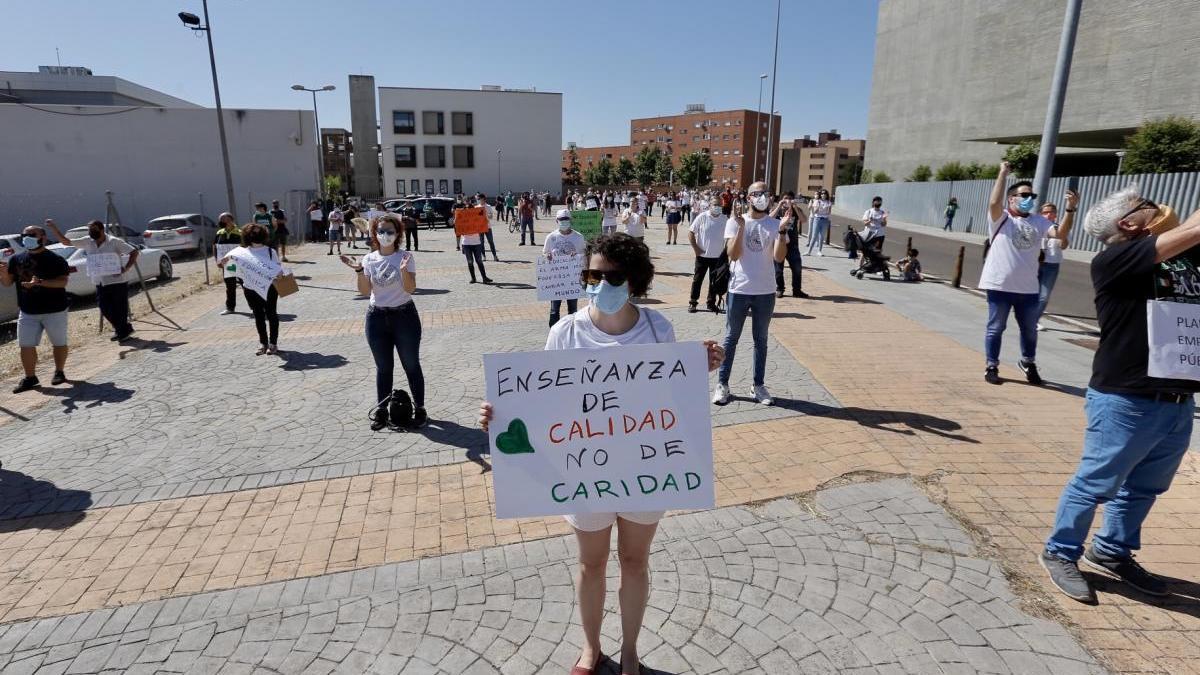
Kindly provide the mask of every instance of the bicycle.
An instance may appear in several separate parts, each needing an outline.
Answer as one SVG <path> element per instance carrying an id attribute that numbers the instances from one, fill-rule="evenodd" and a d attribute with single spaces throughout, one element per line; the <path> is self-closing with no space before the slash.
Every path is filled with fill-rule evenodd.
<path id="1" fill-rule="evenodd" d="M 509 220 L 508 226 L 508 230 L 511 235 L 515 233 L 520 229 L 520 225 L 515 218 Z"/>

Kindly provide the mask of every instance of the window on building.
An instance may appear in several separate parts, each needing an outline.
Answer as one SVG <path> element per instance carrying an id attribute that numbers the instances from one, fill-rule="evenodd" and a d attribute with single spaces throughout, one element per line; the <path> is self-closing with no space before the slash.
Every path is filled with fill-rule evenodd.
<path id="1" fill-rule="evenodd" d="M 448 193 L 449 189 L 449 181 L 446 179 L 440 179 L 439 182 L 439 194 L 444 194 Z"/>
<path id="2" fill-rule="evenodd" d="M 474 168 L 474 157 L 473 146 L 457 145 L 453 147 L 453 164 L 454 168 Z"/>
<path id="3" fill-rule="evenodd" d="M 823 180 L 823 176 L 819 174 L 815 175 L 809 175 L 808 179 L 811 181 L 819 181 Z"/>
<path id="4" fill-rule="evenodd" d="M 461 179 L 453 179 L 453 194 L 462 194 L 463 190 L 463 184 Z"/>
<path id="5" fill-rule="evenodd" d="M 405 179 L 396 179 L 396 195 L 405 195 Z"/>
<path id="6" fill-rule="evenodd" d="M 433 195 L 434 191 L 434 179 L 425 179 L 425 193 L 428 195 Z"/>
<path id="7" fill-rule="evenodd" d="M 452 133 L 456 135 L 473 135 L 473 113 L 469 112 L 452 112 Z"/>
<path id="8" fill-rule="evenodd" d="M 732 135 L 734 140 L 738 140 L 740 136 L 741 135 L 736 133 Z"/>
<path id="9" fill-rule="evenodd" d="M 415 127 L 415 115 L 413 111 L 399 111 L 393 110 L 393 132 L 396 134 L 413 134 L 416 132 Z"/>
<path id="10" fill-rule="evenodd" d="M 417 166 L 415 157 L 416 145 L 398 145 L 394 147 L 394 160 L 396 168 L 414 168 Z"/>
<path id="11" fill-rule="evenodd" d="M 445 155 L 445 146 L 441 145 L 427 145 L 423 147 L 424 153 L 424 168 L 444 168 L 446 160 Z"/>
<path id="12" fill-rule="evenodd" d="M 410 184 L 410 194 L 419 194 L 420 190 L 420 183 L 419 179 L 411 179 Z"/>
<path id="13" fill-rule="evenodd" d="M 738 164 L 734 163 L 731 163 L 730 166 L 731 170 L 736 171 L 738 168 Z"/>
<path id="14" fill-rule="evenodd" d="M 422 129 L 424 134 L 434 134 L 439 135 L 444 134 L 444 113 L 437 111 L 423 111 L 423 122 Z"/>
<path id="15" fill-rule="evenodd" d="M 809 156 L 813 159 L 822 159 L 826 156 L 824 152 L 819 152 L 821 153 L 813 153 Z"/>
<path id="16" fill-rule="evenodd" d="M 810 170 L 824 170 L 825 168 L 824 163 L 812 163 L 808 166 Z"/>
<path id="17" fill-rule="evenodd" d="M 740 155 L 740 150 L 734 150 L 733 153 L 735 155 Z"/>

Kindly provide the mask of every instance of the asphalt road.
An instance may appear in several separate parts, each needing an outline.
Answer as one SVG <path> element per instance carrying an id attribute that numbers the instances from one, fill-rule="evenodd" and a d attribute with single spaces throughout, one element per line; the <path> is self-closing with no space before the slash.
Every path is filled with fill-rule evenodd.
<path id="1" fill-rule="evenodd" d="M 976 235 L 968 242 L 941 236 L 924 229 L 906 229 L 890 224 L 885 245 L 885 253 L 897 261 L 905 256 L 905 245 L 908 237 L 912 237 L 913 247 L 918 249 L 924 272 L 949 280 L 953 278 L 959 248 L 965 246 L 962 287 L 973 288 L 980 278 L 983 261 L 984 235 Z M 1080 320 L 1094 324 L 1096 315 L 1088 263 L 1065 260 L 1046 313 Z M 834 215 L 831 242 L 839 245 L 847 225 L 854 225 L 857 232 L 862 226 L 859 221 Z"/>

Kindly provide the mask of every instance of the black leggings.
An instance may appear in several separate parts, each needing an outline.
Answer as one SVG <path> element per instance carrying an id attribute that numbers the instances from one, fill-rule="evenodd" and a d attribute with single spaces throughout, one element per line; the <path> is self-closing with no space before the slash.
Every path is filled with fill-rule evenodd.
<path id="1" fill-rule="evenodd" d="M 237 277 L 227 277 L 223 279 L 226 289 L 226 299 L 225 306 L 228 311 L 233 312 L 236 306 Z"/>
<path id="2" fill-rule="evenodd" d="M 414 226 L 404 228 L 405 244 L 406 251 L 414 248 L 419 250 L 419 236 L 418 227 Z"/>
<path id="3" fill-rule="evenodd" d="M 243 288 L 243 294 L 254 315 L 257 330 L 261 345 L 277 345 L 279 329 L 279 319 L 277 309 L 278 293 L 272 285 L 268 290 L 266 300 L 253 291 Z"/>
<path id="4" fill-rule="evenodd" d="M 425 383 L 419 359 L 419 350 L 422 332 L 421 322 L 414 303 L 410 301 L 398 307 L 370 307 L 366 319 L 366 337 L 376 365 L 376 401 L 382 401 L 393 390 L 394 358 L 398 354 L 410 386 L 415 408 L 423 408 L 425 403 Z"/>

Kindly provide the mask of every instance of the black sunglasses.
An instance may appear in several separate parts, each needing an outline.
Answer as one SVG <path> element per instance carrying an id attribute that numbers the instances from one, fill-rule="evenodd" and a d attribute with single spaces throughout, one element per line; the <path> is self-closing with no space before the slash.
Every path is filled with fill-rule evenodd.
<path id="1" fill-rule="evenodd" d="M 1033 192 L 1019 192 L 1014 195 L 1023 199 L 1028 198 L 1032 198 L 1036 199 L 1038 196 L 1038 194 Z"/>
<path id="2" fill-rule="evenodd" d="M 1119 218 L 1118 221 L 1123 220 L 1135 213 L 1141 210 L 1150 209 L 1158 210 L 1158 205 L 1154 202 L 1148 199 L 1142 199 L 1137 205 Z"/>
<path id="3" fill-rule="evenodd" d="M 622 286 L 627 280 L 627 276 L 625 272 L 616 270 L 601 271 L 597 270 L 586 269 L 581 272 L 581 283 L 584 285 L 598 285 L 602 280 L 607 282 L 612 286 Z"/>

